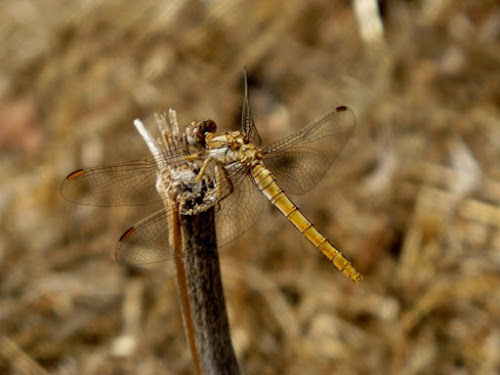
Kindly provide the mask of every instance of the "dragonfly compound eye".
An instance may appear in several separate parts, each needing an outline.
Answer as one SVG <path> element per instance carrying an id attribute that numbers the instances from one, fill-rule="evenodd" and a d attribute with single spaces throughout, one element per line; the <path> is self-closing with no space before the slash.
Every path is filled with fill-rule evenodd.
<path id="1" fill-rule="evenodd" d="M 210 119 L 208 119 L 199 123 L 199 125 L 200 129 L 203 134 L 208 133 L 215 133 L 216 131 L 216 125 L 214 121 Z"/>
<path id="2" fill-rule="evenodd" d="M 205 138 L 207 133 L 215 133 L 216 129 L 216 125 L 214 121 L 210 119 L 197 122 L 193 121 L 190 126 L 188 126 L 186 130 L 187 138 L 188 143 L 193 146 L 198 147 L 204 148 L 206 146 L 206 142 Z"/>

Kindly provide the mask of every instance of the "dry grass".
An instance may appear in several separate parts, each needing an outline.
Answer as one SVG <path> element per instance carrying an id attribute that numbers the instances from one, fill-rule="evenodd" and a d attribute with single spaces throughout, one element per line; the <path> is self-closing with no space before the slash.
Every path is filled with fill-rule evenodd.
<path id="1" fill-rule="evenodd" d="M 385 44 L 378 33 L 362 39 L 351 1 L 312 1 L 249 2 L 228 0 L 207 2 L 14 0 L 0 2 L 0 260 L 0 374 L 43 373 L 41 367 L 54 374 L 192 374 L 169 263 L 143 270 L 124 269 L 113 262 L 112 249 L 121 232 L 156 208 L 99 208 L 70 205 L 58 196 L 58 183 L 73 169 L 148 155 L 131 122 L 137 116 L 151 123 L 152 113 L 175 107 L 181 124 L 211 116 L 224 130 L 237 128 L 242 96 L 242 68 L 248 65 L 254 116 L 265 143 L 281 138 L 341 103 L 354 108 L 359 124 L 356 133 L 324 181 L 311 194 L 295 199 L 301 208 L 365 275 L 365 283 L 355 286 L 312 249 L 271 206 L 251 232 L 223 249 L 222 267 L 235 347 L 243 371 L 249 374 L 494 374 L 500 372 L 500 121 L 500 10 L 495 1 L 381 1 Z"/>

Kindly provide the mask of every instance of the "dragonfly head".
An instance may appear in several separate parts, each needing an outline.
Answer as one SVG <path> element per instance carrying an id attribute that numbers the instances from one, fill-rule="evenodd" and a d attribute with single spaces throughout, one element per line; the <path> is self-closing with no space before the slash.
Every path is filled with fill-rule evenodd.
<path id="1" fill-rule="evenodd" d="M 206 135 L 209 133 L 215 133 L 216 129 L 216 125 L 214 121 L 210 119 L 199 121 L 194 121 L 186 128 L 187 140 L 189 145 L 199 148 L 205 148 L 206 144 Z"/>

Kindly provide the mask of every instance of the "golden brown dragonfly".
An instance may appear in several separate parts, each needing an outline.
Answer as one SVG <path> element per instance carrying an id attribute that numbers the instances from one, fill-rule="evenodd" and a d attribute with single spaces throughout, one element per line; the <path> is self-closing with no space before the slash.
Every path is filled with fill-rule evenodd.
<path id="1" fill-rule="evenodd" d="M 185 203 L 182 212 L 186 214 L 196 214 L 213 206 L 216 210 L 216 224 L 218 247 L 226 244 L 246 231 L 257 221 L 267 199 L 320 251 L 333 262 L 334 266 L 356 283 L 364 278 L 342 254 L 315 227 L 292 202 L 285 192 L 292 194 L 303 194 L 315 187 L 339 154 L 354 130 L 356 122 L 353 112 L 345 106 L 341 106 L 326 114 L 295 134 L 264 147 L 260 147 L 261 140 L 250 111 L 247 79 L 245 71 L 245 88 L 240 131 L 217 134 L 215 124 L 211 119 L 193 123 L 177 138 L 182 147 L 165 148 L 161 154 L 142 159 L 74 171 L 66 177 L 60 188 L 61 194 L 68 201 L 85 205 L 104 206 L 141 205 L 159 201 L 160 196 L 157 190 L 157 183 L 165 171 L 159 171 L 159 165 L 163 165 L 170 171 L 184 168 L 192 171 L 189 186 L 199 186 L 197 191 L 204 195 Z M 167 228 L 168 206 L 141 221 L 126 231 L 118 242 L 115 253 L 118 263 L 143 264 L 163 261 L 174 257 L 169 250 Z"/>

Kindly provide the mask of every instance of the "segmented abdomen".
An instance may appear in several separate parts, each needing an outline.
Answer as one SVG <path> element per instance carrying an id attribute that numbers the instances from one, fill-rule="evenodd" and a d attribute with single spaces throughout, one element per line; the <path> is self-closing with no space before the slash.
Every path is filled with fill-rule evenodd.
<path id="1" fill-rule="evenodd" d="M 356 283 L 363 280 L 362 276 L 342 254 L 342 253 L 333 246 L 314 226 L 300 211 L 280 188 L 275 181 L 270 171 L 261 164 L 257 164 L 251 169 L 252 176 L 259 189 L 302 234 L 320 251 L 328 258 L 332 261 L 335 267 Z"/>

